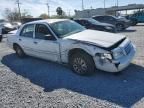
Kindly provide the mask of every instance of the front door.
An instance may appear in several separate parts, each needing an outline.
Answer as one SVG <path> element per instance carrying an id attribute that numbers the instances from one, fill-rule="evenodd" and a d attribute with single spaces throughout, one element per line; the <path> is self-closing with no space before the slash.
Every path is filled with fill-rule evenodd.
<path id="1" fill-rule="evenodd" d="M 138 17 L 137 20 L 138 18 L 138 22 L 144 22 L 144 12 L 140 12 L 137 17 Z"/>
<path id="2" fill-rule="evenodd" d="M 59 44 L 56 39 L 52 34 L 49 29 L 47 25 L 43 24 L 36 24 L 35 33 L 35 38 L 33 42 L 34 46 L 35 46 L 34 49 L 38 57 L 49 60 L 53 61 L 58 62 L 60 61 Z"/>

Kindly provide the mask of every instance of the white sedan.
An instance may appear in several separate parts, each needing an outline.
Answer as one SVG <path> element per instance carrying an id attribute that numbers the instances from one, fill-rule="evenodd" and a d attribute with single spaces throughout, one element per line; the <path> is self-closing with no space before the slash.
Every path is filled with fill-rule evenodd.
<path id="1" fill-rule="evenodd" d="M 0 43 L 2 40 L 2 27 L 0 27 Z"/>
<path id="2" fill-rule="evenodd" d="M 71 68 L 72 68 L 74 72 L 80 75 L 85 75 L 93 72 L 97 69 L 109 72 L 117 72 L 121 71 L 127 67 L 130 63 L 136 52 L 135 47 L 132 43 L 127 37 L 120 35 L 104 32 L 92 30 L 88 30 L 83 27 L 80 25 L 70 20 L 64 19 L 50 19 L 48 20 L 43 20 L 31 22 L 23 25 L 21 27 L 16 33 L 17 34 L 12 34 L 8 37 L 7 42 L 8 40 L 8 45 L 16 51 L 16 53 L 19 57 L 23 57 L 26 55 L 28 55 L 56 62 L 63 64 L 69 64 Z"/>

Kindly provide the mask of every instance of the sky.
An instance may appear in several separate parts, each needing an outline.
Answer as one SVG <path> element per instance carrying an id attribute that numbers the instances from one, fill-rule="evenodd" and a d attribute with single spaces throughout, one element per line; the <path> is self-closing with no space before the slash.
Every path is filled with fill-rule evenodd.
<path id="1" fill-rule="evenodd" d="M 37 17 L 41 14 L 43 13 L 47 13 L 47 7 L 46 5 L 47 1 L 48 1 L 50 8 L 50 14 L 52 15 L 56 14 L 56 8 L 60 6 L 66 13 L 67 14 L 72 14 L 70 15 L 74 14 L 74 10 L 81 10 L 82 8 L 81 4 L 82 0 L 24 0 L 20 0 L 21 11 L 27 10 L 32 16 Z M 4 12 L 2 12 L 6 9 L 4 8 L 11 8 L 9 9 L 17 8 L 16 0 L 0 0 L 0 19 L 2 19 L 4 15 Z M 94 8 L 92 9 L 99 8 L 103 8 L 104 6 L 104 0 L 83 0 L 84 2 L 84 8 L 87 9 Z M 129 4 L 144 4 L 144 0 L 119 0 L 119 5 L 121 6 Z M 117 0 L 105 0 L 106 2 L 106 7 L 116 6 L 115 5 Z"/>

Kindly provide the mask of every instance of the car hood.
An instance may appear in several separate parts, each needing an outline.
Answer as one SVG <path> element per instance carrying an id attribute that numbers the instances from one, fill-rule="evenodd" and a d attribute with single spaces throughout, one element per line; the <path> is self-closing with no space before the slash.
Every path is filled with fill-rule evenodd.
<path id="1" fill-rule="evenodd" d="M 8 32 L 8 34 L 16 34 L 17 32 L 17 30 L 13 30 L 13 31 Z"/>
<path id="2" fill-rule="evenodd" d="M 121 35 L 105 32 L 93 30 L 85 30 L 81 32 L 80 32 L 64 38 L 64 39 L 68 39 L 78 41 L 87 43 L 95 45 L 106 48 L 108 48 L 112 46 L 120 41 L 126 37 Z"/>
<path id="3" fill-rule="evenodd" d="M 13 25 L 9 24 L 11 23 L 6 23 L 5 22 L 4 27 L 12 29 L 14 28 Z"/>

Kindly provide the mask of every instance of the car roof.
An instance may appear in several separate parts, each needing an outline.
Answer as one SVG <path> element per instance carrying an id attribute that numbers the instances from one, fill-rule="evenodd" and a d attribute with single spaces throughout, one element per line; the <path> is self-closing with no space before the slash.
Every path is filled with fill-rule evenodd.
<path id="1" fill-rule="evenodd" d="M 97 15 L 92 17 L 103 17 L 107 16 L 114 17 L 111 15 Z"/>
<path id="2" fill-rule="evenodd" d="M 92 18 L 75 18 L 77 19 L 72 19 L 75 20 L 87 20 Z"/>
<path id="3" fill-rule="evenodd" d="M 43 23 L 49 23 L 49 24 L 57 22 L 69 20 L 70 19 L 47 19 L 45 20 L 39 20 L 26 23 L 26 24 L 30 24 Z"/>

